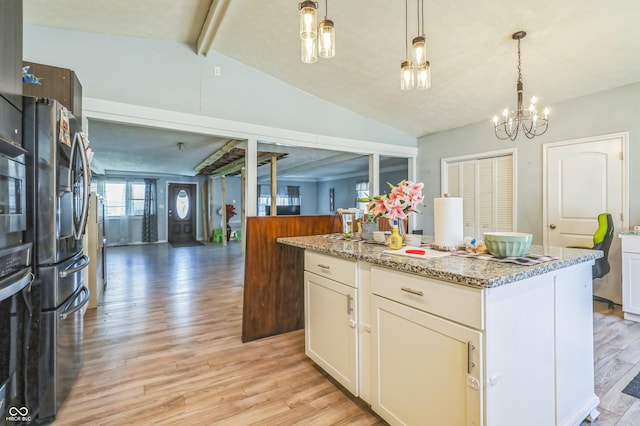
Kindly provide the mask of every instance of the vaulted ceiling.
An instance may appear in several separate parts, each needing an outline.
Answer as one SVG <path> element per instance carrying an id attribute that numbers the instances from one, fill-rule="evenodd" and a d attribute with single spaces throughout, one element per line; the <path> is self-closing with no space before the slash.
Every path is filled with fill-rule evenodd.
<path id="1" fill-rule="evenodd" d="M 536 2 L 516 2 L 505 0 L 471 0 L 425 1 L 425 28 L 428 57 L 432 66 L 432 87 L 428 91 L 399 91 L 399 64 L 405 56 L 405 1 L 371 0 L 328 1 L 328 17 L 335 22 L 337 42 L 335 59 L 319 59 L 316 64 L 302 64 L 299 55 L 297 0 L 251 1 L 247 0 L 116 0 L 93 2 L 82 0 L 29 0 L 24 2 L 25 22 L 109 34 L 177 40 L 191 44 L 195 53 L 206 54 L 211 49 L 275 77 L 318 97 L 418 137 L 424 135 L 487 120 L 506 107 L 515 107 L 516 43 L 510 38 L 513 32 L 524 29 L 528 34 L 522 43 L 523 71 L 526 97 L 536 94 L 541 104 L 551 106 L 569 99 L 640 81 L 640 2 L 636 0 L 540 0 Z M 417 36 L 415 0 L 409 0 L 409 37 Z M 319 1 L 319 16 L 324 14 L 325 2 Z"/>

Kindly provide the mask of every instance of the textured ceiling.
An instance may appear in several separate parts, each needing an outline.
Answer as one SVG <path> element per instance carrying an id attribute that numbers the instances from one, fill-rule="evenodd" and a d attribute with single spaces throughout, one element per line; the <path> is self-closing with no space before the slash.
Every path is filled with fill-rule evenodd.
<path id="1" fill-rule="evenodd" d="M 404 1 L 370 0 L 329 1 L 329 16 L 335 23 L 337 41 L 336 58 L 303 65 L 299 58 L 298 11 L 296 0 L 251 1 L 247 0 L 115 0 L 105 1 L 67 0 L 27 0 L 24 4 L 26 22 L 51 26 L 121 35 L 179 40 L 195 46 L 210 8 L 225 11 L 219 15 L 211 49 L 262 71 L 318 97 L 418 137 L 490 119 L 505 108 L 515 106 L 516 44 L 510 37 L 513 32 L 524 29 L 528 34 L 522 43 L 522 55 L 525 99 L 537 95 L 541 105 L 550 107 L 552 124 L 554 103 L 640 81 L 640 0 L 541 0 L 534 2 L 455 0 L 425 2 L 425 31 L 428 43 L 427 56 L 432 66 L 432 87 L 428 91 L 399 91 L 399 66 L 404 57 L 405 20 Z M 417 36 L 415 0 L 409 0 L 409 37 Z M 319 16 L 324 15 L 324 2 L 319 2 Z M 91 127 L 91 134 L 94 139 L 96 128 Z"/>

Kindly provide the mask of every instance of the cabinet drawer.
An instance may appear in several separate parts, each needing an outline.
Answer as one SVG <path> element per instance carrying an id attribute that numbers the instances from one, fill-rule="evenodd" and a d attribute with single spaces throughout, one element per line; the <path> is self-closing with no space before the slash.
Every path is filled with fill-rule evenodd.
<path id="1" fill-rule="evenodd" d="M 305 270 L 312 272 L 320 276 L 328 278 L 342 283 L 355 288 L 357 282 L 356 277 L 357 273 L 356 262 L 325 255 L 307 250 L 305 250 Z"/>
<path id="2" fill-rule="evenodd" d="M 383 297 L 415 308 L 480 330 L 484 329 L 484 298 L 482 290 L 405 273 L 377 267 L 372 267 L 371 273 L 372 281 L 372 293 Z"/>
<path id="3" fill-rule="evenodd" d="M 633 235 L 626 235 L 621 237 L 621 248 L 623 252 L 636 253 L 640 253 L 640 235 L 637 236 Z"/>

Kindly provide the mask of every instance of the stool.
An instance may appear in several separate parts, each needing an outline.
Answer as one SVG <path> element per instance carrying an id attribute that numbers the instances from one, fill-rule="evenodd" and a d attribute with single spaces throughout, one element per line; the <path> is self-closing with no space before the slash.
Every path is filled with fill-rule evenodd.
<path id="1" fill-rule="evenodd" d="M 221 229 L 214 229 L 213 236 L 213 241 L 216 242 L 222 242 L 223 237 L 223 233 Z"/>

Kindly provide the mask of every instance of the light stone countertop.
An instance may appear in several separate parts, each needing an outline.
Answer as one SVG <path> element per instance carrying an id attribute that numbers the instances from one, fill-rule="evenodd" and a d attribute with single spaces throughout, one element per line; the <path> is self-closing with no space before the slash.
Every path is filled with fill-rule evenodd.
<path id="1" fill-rule="evenodd" d="M 324 236 L 305 236 L 303 237 L 282 237 L 276 240 L 280 243 L 349 260 L 360 260 L 376 265 L 435 279 L 461 284 L 477 288 L 491 288 L 518 281 L 585 262 L 590 262 L 603 256 L 603 252 L 597 250 L 577 249 L 557 247 L 547 247 L 532 245 L 529 253 L 553 257 L 558 259 L 530 266 L 461 257 L 452 255 L 428 259 L 383 253 L 387 246 L 361 241 L 354 241 Z M 423 241 L 429 238 L 423 236 Z"/>

